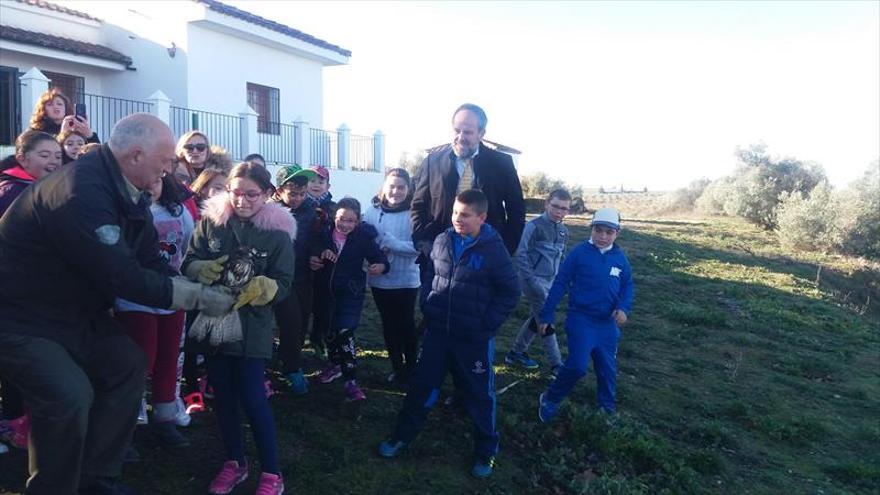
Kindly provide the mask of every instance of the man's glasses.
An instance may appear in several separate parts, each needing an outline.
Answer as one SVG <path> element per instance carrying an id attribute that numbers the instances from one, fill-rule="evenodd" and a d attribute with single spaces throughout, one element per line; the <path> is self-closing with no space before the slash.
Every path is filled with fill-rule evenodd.
<path id="1" fill-rule="evenodd" d="M 206 150 L 207 148 L 207 144 L 202 143 L 199 143 L 195 144 L 187 144 L 183 146 L 184 149 L 190 152 L 194 151 L 195 150 L 202 152 Z"/>
<path id="2" fill-rule="evenodd" d="M 236 190 L 228 189 L 227 190 L 233 197 L 238 198 L 245 197 L 248 201 L 253 202 L 259 200 L 263 194 L 262 192 L 252 191 L 248 191 L 244 192 Z"/>

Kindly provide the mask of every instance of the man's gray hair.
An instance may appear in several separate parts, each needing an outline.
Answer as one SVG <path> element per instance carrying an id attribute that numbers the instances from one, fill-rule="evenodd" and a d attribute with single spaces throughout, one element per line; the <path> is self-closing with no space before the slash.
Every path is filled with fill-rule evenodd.
<path id="1" fill-rule="evenodd" d="M 145 113 L 138 113 L 125 117 L 116 123 L 112 130 L 108 143 L 112 150 L 122 153 L 129 151 L 135 145 L 139 145 L 145 149 L 149 149 L 153 147 L 163 132 L 170 132 L 166 125 L 159 119 L 153 115 Z"/>
<path id="2" fill-rule="evenodd" d="M 487 124 L 487 118 L 486 114 L 482 108 L 475 104 L 469 103 L 464 103 L 457 108 L 453 114 L 453 121 L 456 114 L 463 110 L 469 111 L 476 115 L 478 119 L 478 129 L 481 131 L 485 131 Z"/>

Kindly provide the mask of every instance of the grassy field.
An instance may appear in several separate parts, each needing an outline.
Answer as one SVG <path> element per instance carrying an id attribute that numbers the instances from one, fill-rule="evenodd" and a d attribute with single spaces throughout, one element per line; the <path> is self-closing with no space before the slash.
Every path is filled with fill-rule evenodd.
<path id="1" fill-rule="evenodd" d="M 283 381 L 276 377 L 277 394 L 272 400 L 279 432 L 280 456 L 289 493 L 319 494 L 698 493 L 880 493 L 880 310 L 880 273 L 877 266 L 843 258 L 813 254 L 796 256 L 780 251 L 773 237 L 732 220 L 644 220 L 632 220 L 618 240 L 631 260 L 637 285 L 636 302 L 629 324 L 624 328 L 619 354 L 619 422 L 612 428 L 594 414 L 596 385 L 591 374 L 578 385 L 555 425 L 545 427 L 536 420 L 536 398 L 549 381 L 543 372 L 526 372 L 503 365 L 503 358 L 527 309 L 523 303 L 498 334 L 497 387 L 521 381 L 498 398 L 498 423 L 503 442 L 495 474 L 485 482 L 470 478 L 471 425 L 462 412 L 439 405 L 430 417 L 425 430 L 401 459 L 379 459 L 375 449 L 391 428 L 404 394 L 384 381 L 390 367 L 385 358 L 377 313 L 370 300 L 358 338 L 362 347 L 360 376 L 368 398 L 357 410 L 343 404 L 341 383 L 313 384 L 311 394 L 299 399 L 285 394 Z M 140 441 L 143 462 L 127 467 L 126 480 L 144 494 L 201 494 L 224 458 L 211 413 L 199 413 L 186 431 L 196 446 L 186 451 L 167 452 Z M 26 457 L 20 452 L 0 456 L 0 491 L 21 491 L 26 470 Z M 571 220 L 575 241 L 589 235 L 583 220 Z M 252 493 L 256 484 L 252 478 L 235 493 Z M 312 372 L 321 365 L 307 350 L 307 364 Z M 539 345 L 531 353 L 542 359 Z"/>

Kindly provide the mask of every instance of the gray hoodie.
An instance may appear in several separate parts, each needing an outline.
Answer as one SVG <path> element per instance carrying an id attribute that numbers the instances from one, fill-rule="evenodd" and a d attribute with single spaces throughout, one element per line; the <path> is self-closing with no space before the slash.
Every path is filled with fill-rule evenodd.
<path id="1" fill-rule="evenodd" d="M 515 254 L 514 259 L 523 289 L 524 293 L 528 296 L 532 294 L 545 297 L 561 263 L 569 235 L 567 227 L 561 222 L 556 224 L 544 213 L 526 224 L 518 247 Z"/>

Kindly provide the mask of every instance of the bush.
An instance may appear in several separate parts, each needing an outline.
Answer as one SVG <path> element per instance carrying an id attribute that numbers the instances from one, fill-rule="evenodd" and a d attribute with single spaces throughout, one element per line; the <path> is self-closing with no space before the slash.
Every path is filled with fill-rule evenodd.
<path id="1" fill-rule="evenodd" d="M 698 212 L 711 215 L 726 215 L 725 206 L 725 202 L 730 195 L 733 183 L 733 179 L 729 177 L 725 177 L 714 181 L 707 185 L 700 196 L 695 202 L 695 207 Z"/>
<path id="2" fill-rule="evenodd" d="M 838 248 L 841 244 L 842 234 L 840 224 L 841 216 L 838 196 L 834 195 L 831 188 L 826 182 L 822 182 L 813 189 L 806 199 L 795 193 L 784 194 L 777 212 L 777 234 L 782 245 L 788 248 L 796 250 L 816 250 L 824 252 L 829 252 Z"/>
<path id="3" fill-rule="evenodd" d="M 711 181 L 707 177 L 692 181 L 688 186 L 679 189 L 671 193 L 666 199 L 666 203 L 663 207 L 664 212 L 677 212 L 690 211 L 694 210 L 696 202 L 700 198 Z"/>
<path id="4" fill-rule="evenodd" d="M 841 251 L 874 259 L 880 259 L 880 161 L 874 161 L 861 179 L 852 184 L 841 196 L 840 204 L 841 212 L 841 228 L 842 232 Z"/>

